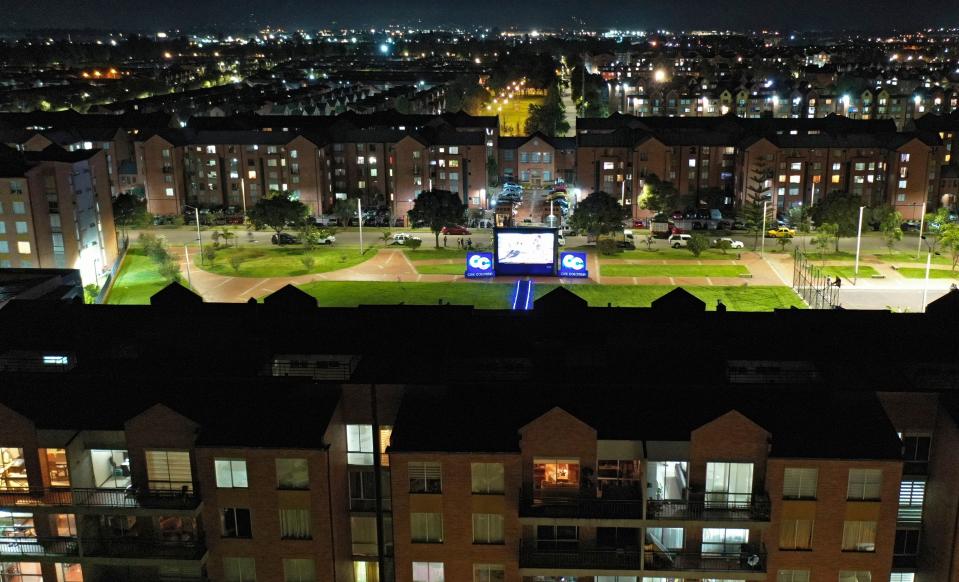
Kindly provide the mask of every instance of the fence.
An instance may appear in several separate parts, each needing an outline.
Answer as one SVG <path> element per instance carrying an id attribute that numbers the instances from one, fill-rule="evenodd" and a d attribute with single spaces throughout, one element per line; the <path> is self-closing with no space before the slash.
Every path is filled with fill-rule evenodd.
<path id="1" fill-rule="evenodd" d="M 792 285 L 794 289 L 812 309 L 831 309 L 838 306 L 839 288 L 832 285 L 829 280 L 828 276 L 824 274 L 822 269 L 811 262 L 800 249 L 794 249 L 794 268 Z"/>

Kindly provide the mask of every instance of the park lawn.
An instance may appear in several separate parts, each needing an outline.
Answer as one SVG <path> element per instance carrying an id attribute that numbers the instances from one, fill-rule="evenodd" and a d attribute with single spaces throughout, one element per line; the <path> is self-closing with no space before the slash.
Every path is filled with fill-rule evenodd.
<path id="1" fill-rule="evenodd" d="M 465 263 L 457 263 L 455 264 L 418 264 L 414 265 L 418 273 L 423 274 L 461 275 L 464 275 L 466 268 Z"/>
<path id="2" fill-rule="evenodd" d="M 684 248 L 674 249 L 670 247 L 663 247 L 665 248 L 650 250 L 640 249 L 625 251 L 614 255 L 604 256 L 600 259 L 655 260 L 735 260 L 738 253 L 745 252 L 745 249 L 733 250 L 728 250 L 726 254 L 714 249 L 708 249 L 702 252 L 699 257 L 694 256 L 690 251 Z"/>
<path id="3" fill-rule="evenodd" d="M 944 269 L 930 269 L 929 274 L 930 279 L 959 279 L 959 273 Z M 901 274 L 903 277 L 915 279 L 925 279 L 925 268 L 900 268 L 896 271 Z"/>
<path id="4" fill-rule="evenodd" d="M 513 285 L 493 283 L 437 282 L 414 283 L 330 281 L 309 282 L 300 288 L 318 299 L 320 305 L 328 307 L 346 307 L 364 304 L 391 304 L 436 305 L 440 299 L 455 304 L 487 309 L 509 309 Z M 685 288 L 706 302 L 707 309 L 714 310 L 718 299 L 722 299 L 729 310 L 750 311 L 769 311 L 776 308 L 805 307 L 789 287 L 749 287 L 689 286 Z M 651 302 L 672 290 L 674 286 L 584 285 L 567 286 L 570 290 L 587 300 L 591 306 L 604 307 L 608 304 L 618 307 L 648 307 Z M 537 299 L 551 290 L 557 285 L 537 285 L 535 293 Z"/>
<path id="5" fill-rule="evenodd" d="M 127 253 L 119 274 L 107 298 L 107 304 L 148 304 L 151 296 L 165 287 L 169 282 L 158 273 L 155 263 L 147 256 L 141 248 L 131 248 Z"/>
<path id="6" fill-rule="evenodd" d="M 907 253 L 899 252 L 878 254 L 874 255 L 881 261 L 885 263 L 908 263 L 925 264 L 928 255 L 928 251 L 924 249 L 916 259 L 916 253 Z M 948 255 L 932 255 L 931 264 L 942 265 L 946 265 L 951 267 L 952 262 Z"/>
<path id="7" fill-rule="evenodd" d="M 502 107 L 502 111 L 498 112 L 501 131 L 503 135 L 524 135 L 526 131 L 524 126 L 529 115 L 529 105 L 541 105 L 544 101 L 543 97 L 533 97 L 517 96 L 510 99 L 509 103 Z M 497 104 L 492 104 L 494 108 L 483 113 L 491 115 L 497 114 Z"/>
<path id="8" fill-rule="evenodd" d="M 209 272 L 225 276 L 254 277 L 279 277 L 321 273 L 352 267 L 374 257 L 378 249 L 368 248 L 361 256 L 356 248 L 347 249 L 323 246 L 308 251 L 299 245 L 266 248 L 232 247 L 218 250 L 213 265 L 199 265 L 194 258 L 195 265 Z M 309 271 L 305 268 L 301 260 L 304 256 L 312 256 L 315 262 Z M 238 270 L 234 270 L 230 262 L 232 256 L 240 256 L 243 260 Z"/>
<path id="9" fill-rule="evenodd" d="M 847 279 L 852 279 L 856 277 L 854 266 L 825 266 L 819 268 L 824 275 L 835 277 L 839 277 Z M 867 265 L 860 265 L 859 270 L 858 277 L 863 278 L 868 278 L 879 274 L 875 268 Z"/>
<path id="10" fill-rule="evenodd" d="M 422 260 L 447 259 L 466 258 L 466 250 L 458 248 L 446 248 L 434 249 L 431 244 L 431 248 L 409 249 L 403 251 L 409 260 L 413 261 Z"/>
<path id="11" fill-rule="evenodd" d="M 600 266 L 601 276 L 620 277 L 658 277 L 662 276 L 671 277 L 736 277 L 749 274 L 749 270 L 745 266 L 739 265 L 659 265 L 653 264 L 631 265 L 613 265 L 608 264 Z"/>

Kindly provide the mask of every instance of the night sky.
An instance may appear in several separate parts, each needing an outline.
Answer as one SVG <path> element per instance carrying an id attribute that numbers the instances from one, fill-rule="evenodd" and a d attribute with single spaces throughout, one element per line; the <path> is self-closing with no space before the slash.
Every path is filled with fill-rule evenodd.
<path id="1" fill-rule="evenodd" d="M 228 30 L 250 23 L 252 11 L 254 24 L 312 28 L 331 26 L 379 26 L 389 23 L 414 24 L 419 18 L 425 26 L 451 24 L 463 25 L 484 24 L 519 28 L 570 26 L 576 16 L 592 28 L 709 28 L 752 29 L 764 27 L 783 29 L 912 29 L 929 26 L 953 26 L 959 24 L 959 0 L 653 0 L 469 0 L 336 0 L 0 0 L 0 11 L 8 28 L 60 27 L 75 28 L 86 27 L 123 30 L 157 30 L 175 27 L 217 27 Z"/>

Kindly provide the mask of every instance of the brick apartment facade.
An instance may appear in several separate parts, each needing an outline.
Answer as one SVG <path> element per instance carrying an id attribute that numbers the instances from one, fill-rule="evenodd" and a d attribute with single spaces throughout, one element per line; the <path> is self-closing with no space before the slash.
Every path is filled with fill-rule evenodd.
<path id="1" fill-rule="evenodd" d="M 0 337 L 0 559 L 5 577 L 20 581 L 371 581 L 436 582 L 441 580 L 635 582 L 728 580 L 959 581 L 954 565 L 957 478 L 952 460 L 959 437 L 959 409 L 950 392 L 955 348 L 945 341 L 959 295 L 952 292 L 923 314 L 818 312 L 704 313 L 702 303 L 676 291 L 647 309 L 589 309 L 559 292 L 538 301 L 530 317 L 448 306 L 325 310 L 290 288 L 257 305 L 207 305 L 175 285 L 155 296 L 152 306 L 108 307 L 14 299 L 0 310 L 0 325 L 34 332 Z M 696 362 L 662 347 L 642 356 L 642 379 L 611 370 L 608 358 L 637 357 L 624 342 L 580 346 L 558 363 L 563 347 L 528 339 L 530 327 L 547 329 L 559 319 L 599 338 L 667 322 L 678 333 L 695 332 L 718 348 Z M 408 326 L 424 318 L 476 330 L 491 349 L 479 354 L 416 344 L 399 354 L 370 339 L 384 324 Z M 861 361 L 842 360 L 813 340 L 825 326 L 843 342 L 845 330 L 883 329 Z M 800 348 L 784 363 L 778 349 L 737 330 L 758 326 L 795 329 Z M 332 346 L 303 344 L 303 336 L 332 326 L 356 329 Z M 927 336 L 929 349 L 894 360 L 898 336 Z M 188 324 L 205 351 L 174 341 Z M 216 342 L 225 324 L 236 341 Z M 507 348 L 496 348 L 501 333 L 513 338 Z"/>

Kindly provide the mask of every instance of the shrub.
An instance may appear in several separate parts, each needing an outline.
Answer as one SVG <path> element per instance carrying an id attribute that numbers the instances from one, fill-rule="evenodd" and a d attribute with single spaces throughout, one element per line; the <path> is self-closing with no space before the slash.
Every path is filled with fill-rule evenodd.
<path id="1" fill-rule="evenodd" d="M 236 274 L 243 263 L 246 259 L 245 257 L 239 254 L 235 254 L 229 257 L 229 263 L 232 268 Z"/>
<path id="2" fill-rule="evenodd" d="M 412 238 L 405 241 L 404 245 L 412 249 L 416 249 L 420 247 L 422 243 L 422 239 L 412 239 Z"/>
<path id="3" fill-rule="evenodd" d="M 599 253 L 607 256 L 616 254 L 622 252 L 615 240 L 609 239 L 600 239 L 596 244 Z"/>
<path id="4" fill-rule="evenodd" d="M 704 251 L 709 248 L 709 239 L 700 234 L 693 234 L 687 243 L 687 248 L 695 257 L 699 257 L 702 253 Z"/>
<path id="5" fill-rule="evenodd" d="M 313 256 L 307 255 L 300 258 L 300 260 L 307 272 L 311 272 L 315 264 L 315 260 Z"/>
<path id="6" fill-rule="evenodd" d="M 202 258 L 208 262 L 212 265 L 215 260 L 217 252 L 217 248 L 213 245 L 207 245 L 203 247 L 202 254 Z"/>

